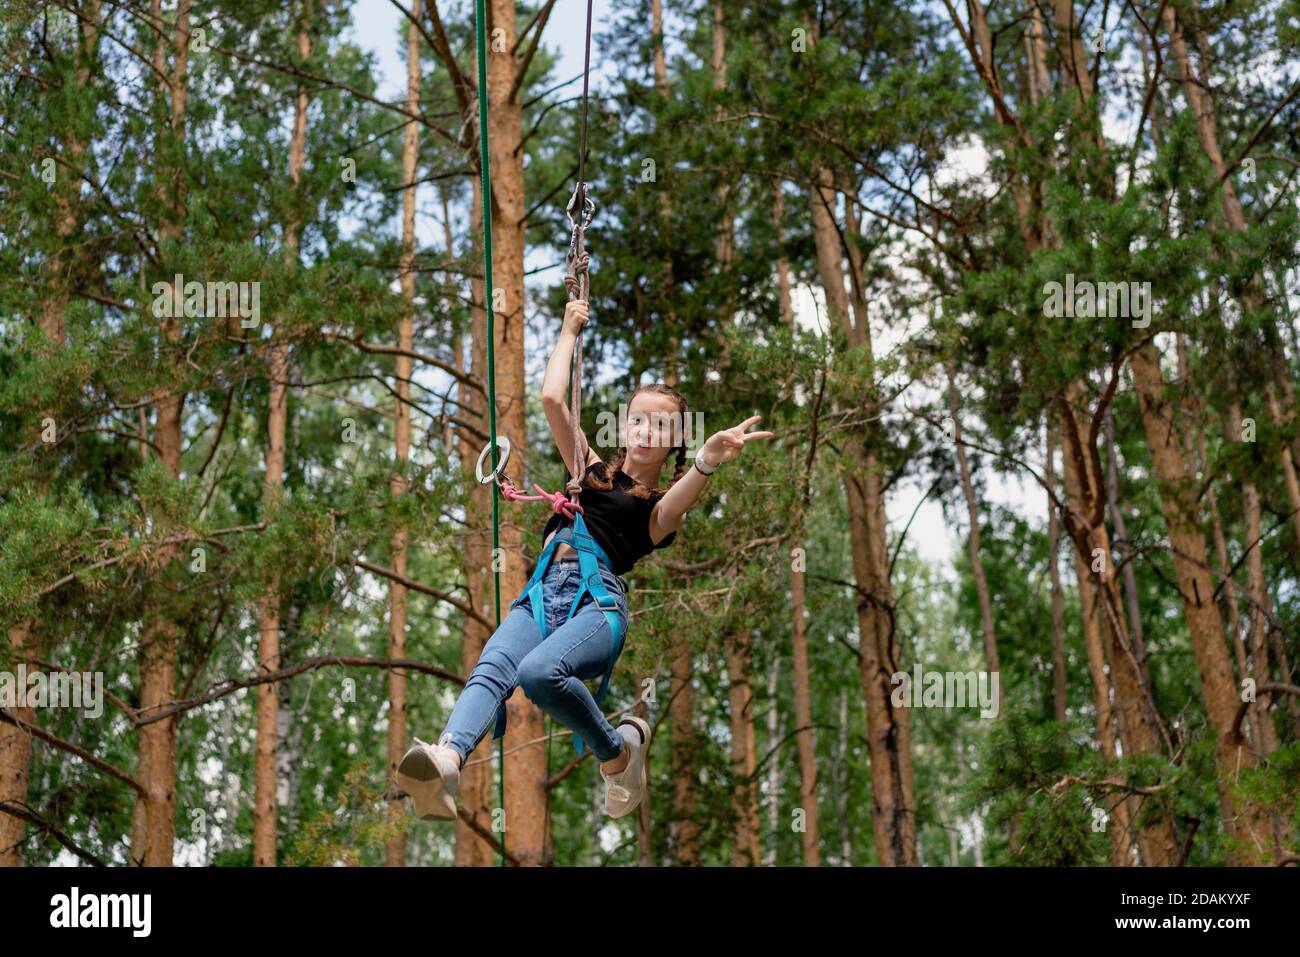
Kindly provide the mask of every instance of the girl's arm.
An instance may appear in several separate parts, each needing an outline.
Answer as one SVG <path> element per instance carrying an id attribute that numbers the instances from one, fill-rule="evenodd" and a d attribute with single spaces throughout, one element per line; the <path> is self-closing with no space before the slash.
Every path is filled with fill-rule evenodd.
<path id="1" fill-rule="evenodd" d="M 692 465 L 656 504 L 650 516 L 650 534 L 652 543 L 657 544 L 670 533 L 681 529 L 686 511 L 695 504 L 708 478 Z M 762 416 L 754 415 L 734 428 L 717 432 L 708 439 L 701 450 L 706 467 L 714 467 L 738 458 L 748 440 L 773 437 L 774 433 L 767 431 L 745 433 L 746 429 L 760 420 Z"/>
<path id="2" fill-rule="evenodd" d="M 556 445 L 566 467 L 571 466 L 574 453 L 572 416 L 566 402 L 572 356 L 577 335 L 586 323 L 588 316 L 587 302 L 583 300 L 570 300 L 566 306 L 563 327 L 547 365 L 541 393 L 542 405 Z M 590 447 L 586 465 L 600 461 L 600 457 Z"/>

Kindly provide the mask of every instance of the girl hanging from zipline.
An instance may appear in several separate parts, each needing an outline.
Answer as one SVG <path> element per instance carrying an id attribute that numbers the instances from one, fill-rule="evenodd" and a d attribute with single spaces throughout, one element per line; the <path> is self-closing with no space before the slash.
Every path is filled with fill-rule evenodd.
<path id="1" fill-rule="evenodd" d="M 608 816 L 624 817 L 640 804 L 647 788 L 646 757 L 652 729 L 640 716 L 628 715 L 612 726 L 599 707 L 628 624 L 626 572 L 652 551 L 669 546 L 711 474 L 720 464 L 738 459 L 748 440 L 773 437 L 771 431 L 747 432 L 760 415 L 708 437 L 690 468 L 686 467 L 688 405 L 679 391 L 661 382 L 638 387 L 629 398 L 626 415 L 626 444 L 608 464 L 589 448 L 564 398 L 574 347 L 588 318 L 587 300 L 571 298 L 566 307 L 562 331 L 545 373 L 541 399 L 556 445 L 566 463 L 576 463 L 585 451 L 582 473 L 577 511 L 559 495 L 550 496 L 555 510 L 543 531 L 544 549 L 533 576 L 483 650 L 435 745 L 416 740 L 397 768 L 398 785 L 413 798 L 416 814 L 424 820 L 454 820 L 460 769 L 497 718 L 495 738 L 505 734 L 505 702 L 517 686 L 544 711 L 573 732 L 579 755 L 584 741 L 600 761 Z M 667 489 L 657 487 L 668 453 L 675 452 L 674 473 Z M 604 677 L 595 698 L 583 681 Z"/>

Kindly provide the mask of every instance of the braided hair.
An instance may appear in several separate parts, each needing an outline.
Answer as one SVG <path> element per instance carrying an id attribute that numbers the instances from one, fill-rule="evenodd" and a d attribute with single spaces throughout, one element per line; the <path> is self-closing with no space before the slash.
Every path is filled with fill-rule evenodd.
<path id="1" fill-rule="evenodd" d="M 665 395 L 673 399 L 677 406 L 676 412 L 680 417 L 682 424 L 680 444 L 675 446 L 675 467 L 673 476 L 668 486 L 669 489 L 681 478 L 687 469 L 686 426 L 689 421 L 689 409 L 684 396 L 674 387 L 662 382 L 657 382 L 638 387 L 629 398 L 629 403 L 638 393 L 649 392 Z M 614 458 L 599 475 L 594 471 L 588 471 L 588 481 L 592 487 L 606 491 L 612 488 L 614 476 L 622 471 L 622 466 L 626 458 L 627 448 L 621 445 Z M 632 485 L 627 491 L 638 497 L 647 498 L 652 494 L 661 494 L 668 490 L 657 488 L 651 489 L 629 475 Z"/>

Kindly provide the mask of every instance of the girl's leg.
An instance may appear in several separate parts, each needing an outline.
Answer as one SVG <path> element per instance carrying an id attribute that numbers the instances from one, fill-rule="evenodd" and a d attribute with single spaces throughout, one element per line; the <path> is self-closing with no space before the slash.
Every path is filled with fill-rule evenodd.
<path id="1" fill-rule="evenodd" d="M 448 743 L 461 757 L 462 766 L 492 726 L 501 701 L 506 700 L 516 685 L 519 665 L 533 649 L 541 644 L 541 637 L 528 605 L 523 603 L 512 609 L 485 646 L 438 739 L 442 744 L 444 736 L 450 735 Z"/>
<path id="2" fill-rule="evenodd" d="M 587 601 L 570 620 L 533 648 L 519 664 L 517 680 L 527 696 L 549 714 L 580 737 L 603 763 L 618 757 L 624 748 L 624 739 L 604 716 L 584 682 L 603 676 L 612 648 L 612 635 L 606 618 L 593 601 Z"/>

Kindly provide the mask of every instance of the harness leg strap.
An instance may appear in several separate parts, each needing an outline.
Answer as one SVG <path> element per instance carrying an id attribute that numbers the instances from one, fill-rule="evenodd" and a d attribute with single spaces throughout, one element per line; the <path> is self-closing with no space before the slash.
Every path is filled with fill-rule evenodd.
<path id="1" fill-rule="evenodd" d="M 511 604 L 512 609 L 526 598 L 543 641 L 548 637 L 545 614 L 542 582 L 555 550 L 562 540 L 577 550 L 582 583 L 565 618 L 565 622 L 571 620 L 585 593 L 589 592 L 606 619 L 611 631 L 612 642 L 608 663 L 593 701 L 599 707 L 605 696 L 617 661 L 622 651 L 624 634 L 617 601 L 609 592 L 600 573 L 599 560 L 612 570 L 612 562 L 588 532 L 582 514 L 576 513 L 572 528 L 559 530 L 540 555 L 531 577 L 522 592 Z M 499 705 L 492 737 L 498 739 L 504 737 L 507 721 L 506 696 Z M 583 740 L 575 734 L 573 740 L 576 753 L 581 757 L 585 752 Z"/>

